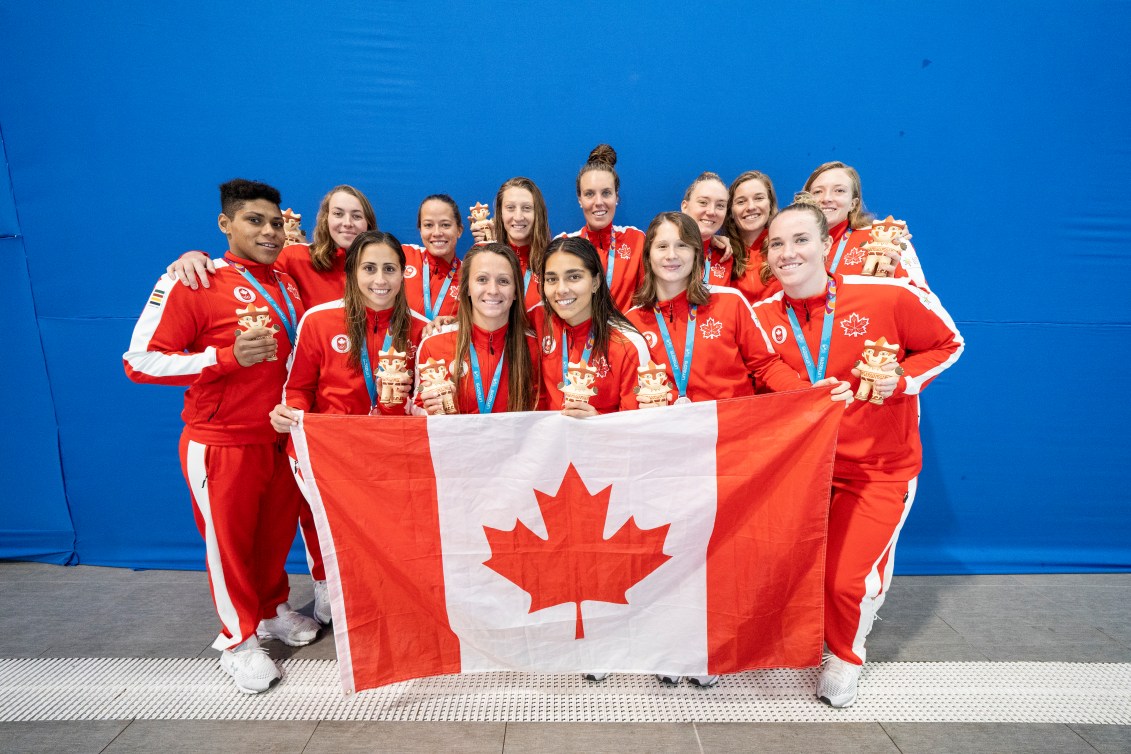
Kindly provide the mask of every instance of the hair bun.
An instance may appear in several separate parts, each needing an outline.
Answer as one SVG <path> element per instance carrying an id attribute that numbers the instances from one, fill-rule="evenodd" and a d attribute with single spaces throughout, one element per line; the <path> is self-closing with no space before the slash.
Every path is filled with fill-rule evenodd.
<path id="1" fill-rule="evenodd" d="M 806 191 L 796 192 L 794 196 L 793 203 L 796 206 L 806 206 L 820 209 L 820 204 L 816 198 L 813 195 Z"/>
<path id="2" fill-rule="evenodd" d="M 588 162 L 606 164 L 611 167 L 615 166 L 617 159 L 617 155 L 613 147 L 607 144 L 599 144 L 589 154 Z"/>

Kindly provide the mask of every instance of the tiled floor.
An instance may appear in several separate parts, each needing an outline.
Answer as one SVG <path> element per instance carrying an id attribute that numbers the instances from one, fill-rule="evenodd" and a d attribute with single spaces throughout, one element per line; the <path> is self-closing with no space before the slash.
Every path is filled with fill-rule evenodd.
<path id="1" fill-rule="evenodd" d="M 663 752 L 702 751 L 817 752 L 1131 752 L 1131 726 L 1060 724 L 896 723 L 528 723 L 161 720 L 0 722 L 0 751 L 88 752 L 161 751 L 335 752 L 339 751 L 468 752 L 568 751 Z M 868 643 L 870 661 L 989 661 L 1131 662 L 1131 575 L 1090 575 L 899 577 Z M 55 657 L 214 657 L 215 620 L 204 575 L 197 572 L 134 571 L 88 567 L 67 568 L 26 563 L 0 563 L 0 658 Z M 271 654 L 277 658 L 333 659 L 332 634 L 310 646 L 294 650 L 272 642 Z M 309 614 L 312 594 L 308 577 L 292 579 L 294 605 Z"/>

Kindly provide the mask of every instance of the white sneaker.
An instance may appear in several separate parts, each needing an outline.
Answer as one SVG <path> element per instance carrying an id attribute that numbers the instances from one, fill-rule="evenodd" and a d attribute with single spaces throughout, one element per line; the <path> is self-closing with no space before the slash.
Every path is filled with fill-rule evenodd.
<path id="1" fill-rule="evenodd" d="M 840 659 L 834 655 L 830 655 L 818 679 L 816 686 L 816 696 L 831 707 L 840 708 L 851 706 L 856 699 L 858 683 L 862 670 L 862 666 L 849 663 Z"/>
<path id="2" fill-rule="evenodd" d="M 585 680 L 593 682 L 600 682 L 606 679 L 609 674 L 604 672 L 591 672 L 583 674 L 583 677 Z"/>
<path id="3" fill-rule="evenodd" d="M 298 613 L 290 608 L 289 603 L 282 603 L 277 608 L 277 617 L 262 620 L 257 629 L 258 638 L 275 638 L 290 646 L 296 647 L 308 645 L 316 638 L 320 630 L 319 624 L 314 620 Z"/>
<path id="4" fill-rule="evenodd" d="M 706 676 L 687 676 L 686 678 L 691 685 L 703 688 L 709 688 L 714 686 L 718 683 L 720 676 L 718 675 L 710 675 Z"/>
<path id="5" fill-rule="evenodd" d="M 679 684 L 681 677 L 669 675 L 657 674 L 656 677 L 661 684 L 674 686 Z"/>
<path id="6" fill-rule="evenodd" d="M 332 616 L 328 585 L 326 580 L 314 581 L 314 618 L 320 623 L 324 625 L 329 625 L 332 621 Z"/>
<path id="7" fill-rule="evenodd" d="M 254 635 L 238 646 L 222 652 L 220 659 L 220 667 L 232 677 L 238 690 L 248 694 L 260 693 L 267 690 L 273 681 L 281 677 L 278 667 L 270 658 L 265 650 L 259 646 L 258 640 Z"/>

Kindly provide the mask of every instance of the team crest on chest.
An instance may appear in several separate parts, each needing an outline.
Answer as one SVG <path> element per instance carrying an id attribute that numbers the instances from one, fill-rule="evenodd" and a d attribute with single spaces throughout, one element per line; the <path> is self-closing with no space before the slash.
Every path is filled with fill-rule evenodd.
<path id="1" fill-rule="evenodd" d="M 605 378 L 611 371 L 610 366 L 606 359 L 602 356 L 598 356 L 590 363 L 590 367 L 597 372 L 596 373 L 599 378 Z"/>
<path id="2" fill-rule="evenodd" d="M 330 343 L 333 350 L 343 354 L 348 352 L 350 348 L 350 338 L 345 334 L 339 334 L 332 337 Z"/>
<path id="3" fill-rule="evenodd" d="M 245 303 L 253 302 L 256 298 L 256 294 L 251 290 L 243 286 L 238 286 L 234 288 L 233 294 L 236 300 Z"/>
<path id="4" fill-rule="evenodd" d="M 545 335 L 542 340 L 542 349 L 544 354 L 549 354 L 554 351 L 555 345 L 552 335 Z"/>
<path id="5" fill-rule="evenodd" d="M 700 324 L 700 330 L 704 339 L 718 339 L 721 335 L 723 324 L 720 320 L 716 320 L 712 317 L 708 317 L 705 321 Z"/>
<path id="6" fill-rule="evenodd" d="M 655 332 L 649 331 L 644 331 L 642 334 L 650 348 L 656 347 L 658 343 L 658 337 Z"/>
<path id="7" fill-rule="evenodd" d="M 293 298 L 300 299 L 301 297 L 299 292 L 297 288 L 293 282 L 288 282 L 286 285 L 286 289 Z"/>
<path id="8" fill-rule="evenodd" d="M 845 264 L 850 265 L 858 265 L 862 264 L 865 258 L 865 253 L 863 249 L 858 247 L 851 250 L 845 255 L 844 260 Z"/>
<path id="9" fill-rule="evenodd" d="M 711 265 L 711 275 L 717 278 L 725 278 L 725 267 L 721 264 L 715 264 Z"/>
<path id="10" fill-rule="evenodd" d="M 406 265 L 404 269 L 403 277 L 407 279 L 416 277 L 418 273 L 417 269 L 411 265 Z"/>
<path id="11" fill-rule="evenodd" d="M 624 259 L 629 259 L 631 256 L 631 247 L 627 244 L 622 243 L 617 250 L 617 257 Z"/>
<path id="12" fill-rule="evenodd" d="M 777 344 L 782 345 L 786 340 L 787 336 L 787 332 L 785 327 L 781 325 L 777 325 L 772 328 L 771 335 L 772 340 Z"/>
<path id="13" fill-rule="evenodd" d="M 839 323 L 845 335 L 852 337 L 859 337 L 865 335 L 870 321 L 868 317 L 861 316 L 854 312 Z"/>

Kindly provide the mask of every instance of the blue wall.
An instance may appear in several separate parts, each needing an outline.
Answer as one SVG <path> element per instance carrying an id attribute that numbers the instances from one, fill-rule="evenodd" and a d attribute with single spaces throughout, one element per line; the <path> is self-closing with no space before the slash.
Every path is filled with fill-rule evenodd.
<path id="1" fill-rule="evenodd" d="M 1050 3 L 1024 7 L 971 3 L 921 6 L 897 2 L 791 3 L 729 6 L 675 2 L 532 4 L 201 2 L 171 7 L 139 2 L 31 4 L 0 0 L 0 130 L 8 171 L 0 177 L 0 292 L 7 303 L 2 388 L 12 406 L 2 445 L 6 471 L 0 510 L 0 557 L 143 567 L 199 567 L 204 559 L 176 458 L 180 390 L 129 384 L 119 361 L 156 274 L 185 248 L 224 249 L 216 224 L 218 183 L 238 175 L 275 183 L 311 228 L 319 198 L 334 183 L 354 183 L 373 199 L 381 226 L 412 242 L 417 202 L 428 193 L 448 191 L 463 205 L 490 200 L 501 181 L 519 173 L 533 178 L 546 194 L 555 233 L 582 225 L 572 188 L 576 171 L 594 143 L 611 142 L 621 155 L 622 199 L 616 221 L 642 226 L 659 210 L 675 208 L 686 184 L 705 168 L 729 178 L 748 168 L 763 169 L 787 198 L 818 163 L 837 158 L 859 167 L 869 208 L 908 220 L 930 282 L 966 334 L 967 355 L 924 395 L 925 468 L 919 498 L 900 547 L 901 573 L 1131 569 L 1126 400 L 1118 384 L 1130 345 L 1125 185 L 1129 172 L 1128 3 Z"/>

